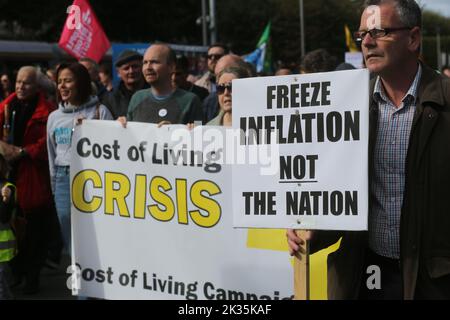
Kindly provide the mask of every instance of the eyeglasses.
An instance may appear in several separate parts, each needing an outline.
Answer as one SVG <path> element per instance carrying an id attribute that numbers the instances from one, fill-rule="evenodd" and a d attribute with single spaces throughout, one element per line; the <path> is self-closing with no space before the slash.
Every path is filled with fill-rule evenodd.
<path id="1" fill-rule="evenodd" d="M 230 82 L 231 83 L 224 84 L 220 84 L 216 86 L 217 93 L 220 95 L 225 93 L 225 91 L 227 88 L 230 93 L 232 92 L 232 83 Z"/>
<path id="2" fill-rule="evenodd" d="M 210 60 L 218 60 L 222 57 L 224 56 L 220 54 L 209 54 L 208 56 L 207 54 L 207 58 Z"/>
<path id="3" fill-rule="evenodd" d="M 354 34 L 354 38 L 356 42 L 361 43 L 366 36 L 368 33 L 372 39 L 376 39 L 381 38 L 389 34 L 390 33 L 397 31 L 406 30 L 410 30 L 413 28 L 407 27 L 402 27 L 398 28 L 392 28 L 378 29 L 364 30 L 356 31 Z"/>

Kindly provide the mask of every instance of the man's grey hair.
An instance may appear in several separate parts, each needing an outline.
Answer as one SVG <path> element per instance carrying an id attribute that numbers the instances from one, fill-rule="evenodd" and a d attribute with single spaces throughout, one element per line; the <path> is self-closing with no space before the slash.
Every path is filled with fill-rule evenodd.
<path id="1" fill-rule="evenodd" d="M 51 92 L 55 90 L 56 88 L 52 81 L 42 72 L 41 68 L 32 66 L 24 66 L 19 69 L 18 73 L 25 72 L 26 72 L 30 73 L 33 77 L 34 82 L 38 89 L 42 89 L 46 92 Z"/>
<path id="2" fill-rule="evenodd" d="M 39 85 L 39 81 L 41 80 L 41 76 L 42 74 L 43 73 L 39 72 L 39 69 L 33 66 L 23 66 L 18 70 L 18 74 L 24 72 L 30 73 L 33 77 L 35 84 Z"/>
<path id="3" fill-rule="evenodd" d="M 415 0 L 366 0 L 363 6 L 363 10 L 372 5 L 393 4 L 401 21 L 405 27 L 411 27 L 409 28 L 417 27 L 422 28 L 422 13 L 421 9 Z"/>

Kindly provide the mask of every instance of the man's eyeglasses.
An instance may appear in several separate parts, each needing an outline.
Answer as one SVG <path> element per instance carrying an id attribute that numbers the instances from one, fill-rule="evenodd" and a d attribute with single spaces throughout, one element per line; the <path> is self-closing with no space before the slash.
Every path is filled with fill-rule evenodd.
<path id="1" fill-rule="evenodd" d="M 232 83 L 227 83 L 229 84 L 220 84 L 216 86 L 217 93 L 220 94 L 218 95 L 224 94 L 224 93 L 227 88 L 230 93 L 232 92 Z"/>
<path id="2" fill-rule="evenodd" d="M 389 34 L 390 33 L 397 31 L 406 30 L 410 30 L 413 28 L 407 27 L 402 27 L 398 28 L 392 28 L 378 29 L 364 30 L 356 31 L 354 34 L 354 40 L 359 43 L 361 43 L 366 36 L 368 33 L 372 39 L 376 39 L 381 38 Z"/>
<path id="3" fill-rule="evenodd" d="M 208 56 L 207 54 L 207 58 L 210 60 L 218 60 L 222 57 L 224 56 L 220 54 L 209 54 Z"/>

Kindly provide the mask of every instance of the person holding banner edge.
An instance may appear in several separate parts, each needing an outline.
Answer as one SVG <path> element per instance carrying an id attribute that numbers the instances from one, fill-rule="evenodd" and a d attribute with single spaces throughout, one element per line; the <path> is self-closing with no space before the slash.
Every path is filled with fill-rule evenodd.
<path id="1" fill-rule="evenodd" d="M 351 232 L 311 231 L 301 240 L 292 229 L 287 231 L 288 243 L 291 255 L 296 253 L 305 240 L 310 240 L 312 251 L 317 251 L 335 242 L 342 237 L 341 248 L 328 258 L 328 299 L 450 299 L 450 217 L 450 203 L 447 199 L 450 186 L 450 82 L 419 61 L 421 38 L 421 10 L 414 0 L 366 0 L 362 14 L 360 28 L 355 37 L 361 44 L 367 68 L 376 76 L 370 83 L 371 91 L 369 141 L 370 180 L 369 232 Z M 381 273 L 381 287 L 370 290 L 367 285 L 369 266 L 378 266 Z"/>
<path id="2" fill-rule="evenodd" d="M 62 234 L 64 242 L 65 253 L 70 255 L 71 249 L 71 224 L 70 214 L 71 210 L 70 181 L 71 145 L 73 133 L 76 125 L 80 123 L 84 119 L 113 120 L 112 116 L 107 107 L 101 104 L 96 96 L 92 96 L 92 88 L 89 74 L 87 69 L 79 63 L 65 64 L 60 65 L 57 71 L 59 108 L 50 114 L 47 125 L 47 143 L 49 164 L 52 192 L 54 197 L 59 220 L 60 220 Z"/>

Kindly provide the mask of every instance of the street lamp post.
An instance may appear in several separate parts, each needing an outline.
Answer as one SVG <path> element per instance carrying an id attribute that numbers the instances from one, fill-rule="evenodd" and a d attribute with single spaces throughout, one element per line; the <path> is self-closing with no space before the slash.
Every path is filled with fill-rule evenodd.
<path id="1" fill-rule="evenodd" d="M 210 19 L 210 44 L 213 44 L 217 42 L 217 30 L 216 15 L 216 11 L 215 0 L 209 0 L 209 5 L 210 15 L 209 13 Z"/>

